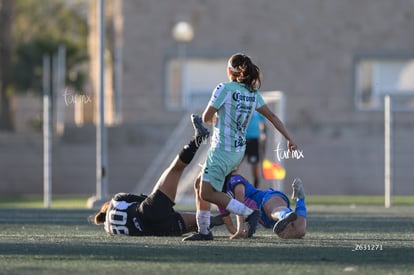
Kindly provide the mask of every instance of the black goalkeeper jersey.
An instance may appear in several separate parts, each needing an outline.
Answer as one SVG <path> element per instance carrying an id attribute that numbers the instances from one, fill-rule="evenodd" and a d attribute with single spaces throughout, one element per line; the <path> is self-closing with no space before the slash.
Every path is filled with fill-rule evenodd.
<path id="1" fill-rule="evenodd" d="M 106 215 L 105 227 L 105 231 L 111 235 L 120 235 L 137 236 L 141 236 L 146 235 L 144 225 L 142 221 L 139 216 L 138 208 L 141 202 L 145 200 L 146 196 L 142 195 L 137 195 L 125 193 L 119 193 L 112 199 Z"/>
<path id="2" fill-rule="evenodd" d="M 186 230 L 184 221 L 181 215 L 173 209 L 174 202 L 160 190 L 157 190 L 148 196 L 120 193 L 114 196 L 108 209 L 106 216 L 105 227 L 105 231 L 112 235 L 145 236 L 178 236 L 183 234 Z"/>

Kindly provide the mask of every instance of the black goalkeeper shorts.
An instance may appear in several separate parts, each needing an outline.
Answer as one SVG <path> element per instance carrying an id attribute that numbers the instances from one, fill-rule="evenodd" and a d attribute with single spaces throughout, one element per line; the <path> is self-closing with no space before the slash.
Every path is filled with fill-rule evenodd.
<path id="1" fill-rule="evenodd" d="M 138 212 L 141 218 L 145 225 L 146 235 L 161 236 L 177 236 L 182 235 L 185 231 L 185 224 L 183 219 L 181 215 L 172 208 L 176 204 L 168 198 L 162 191 L 158 190 L 151 194 L 142 202 L 138 208 Z"/>

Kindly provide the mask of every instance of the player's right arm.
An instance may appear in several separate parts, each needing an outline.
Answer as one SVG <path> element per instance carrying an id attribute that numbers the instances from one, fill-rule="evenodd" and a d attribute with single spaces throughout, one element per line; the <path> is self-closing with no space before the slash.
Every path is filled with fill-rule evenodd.
<path id="1" fill-rule="evenodd" d="M 218 109 L 215 108 L 210 105 L 209 107 L 208 105 L 203 113 L 202 118 L 203 122 L 209 125 L 211 125 L 215 123 L 215 114 L 217 113 Z"/>
<path id="2" fill-rule="evenodd" d="M 224 87 L 225 87 L 223 83 L 219 83 L 213 91 L 212 95 L 202 115 L 203 124 L 204 123 L 208 124 L 210 125 L 215 124 L 217 111 L 219 110 L 219 109 L 224 103 L 226 97 L 226 93 L 222 91 L 224 91 Z"/>

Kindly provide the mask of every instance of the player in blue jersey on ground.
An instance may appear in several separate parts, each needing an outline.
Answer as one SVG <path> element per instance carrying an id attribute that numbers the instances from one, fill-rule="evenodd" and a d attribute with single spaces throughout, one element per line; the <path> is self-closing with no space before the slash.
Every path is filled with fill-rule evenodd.
<path id="1" fill-rule="evenodd" d="M 291 208 L 289 198 L 282 192 L 270 188 L 266 190 L 258 190 L 242 176 L 237 174 L 230 174 L 226 179 L 223 191 L 232 197 L 245 202 L 245 204 L 252 208 L 256 208 L 260 209 L 261 214 L 258 222 L 266 228 L 273 228 L 273 232 L 283 239 L 302 238 L 306 232 L 306 216 L 305 193 L 301 180 L 298 178 L 295 179 L 292 185 L 293 190 L 292 199 L 296 201 L 296 206 L 294 212 Z M 248 223 L 248 228 L 244 229 L 244 219 L 237 215 L 237 226 L 235 227 L 229 214 L 225 209 L 219 207 L 219 211 L 224 217 L 224 222 L 228 230 L 233 235 L 229 238 L 242 238 L 251 237 L 255 232 L 257 223 L 255 224 Z"/>
<path id="2" fill-rule="evenodd" d="M 214 203 L 232 213 L 243 216 L 255 215 L 254 211 L 235 199 L 230 198 L 222 192 L 225 177 L 239 165 L 244 156 L 246 145 L 246 128 L 254 111 L 257 111 L 269 120 L 273 125 L 287 140 L 289 150 L 294 151 L 297 147 L 280 120 L 267 106 L 258 90 L 261 84 L 260 71 L 247 55 L 238 53 L 231 56 L 227 66 L 227 74 L 230 81 L 225 83 L 220 83 L 214 90 L 210 100 L 202 115 L 203 123 L 214 124 L 214 132 L 210 148 L 208 152 L 206 161 L 203 167 L 201 183 L 197 193 L 198 199 L 196 216 L 197 218 L 198 232 L 183 239 L 183 241 L 196 241 L 213 240 L 213 236 L 210 230 L 210 203 Z"/>

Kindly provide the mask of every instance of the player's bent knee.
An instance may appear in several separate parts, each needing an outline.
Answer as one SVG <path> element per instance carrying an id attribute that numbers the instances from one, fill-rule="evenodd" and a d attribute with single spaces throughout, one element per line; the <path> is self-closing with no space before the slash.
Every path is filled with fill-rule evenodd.
<path id="1" fill-rule="evenodd" d="M 194 189 L 196 190 L 200 190 L 200 181 L 201 177 L 199 176 L 195 179 L 194 184 Z"/>
<path id="2" fill-rule="evenodd" d="M 201 199 L 205 201 L 211 201 L 211 197 L 212 198 L 210 193 L 203 190 L 201 190 L 199 191 L 200 197 Z"/>
<path id="3" fill-rule="evenodd" d="M 199 189 L 200 198 L 206 201 L 212 202 L 210 201 L 214 200 L 214 190 L 210 187 L 205 187 L 202 183 L 201 187 L 200 191 Z"/>

